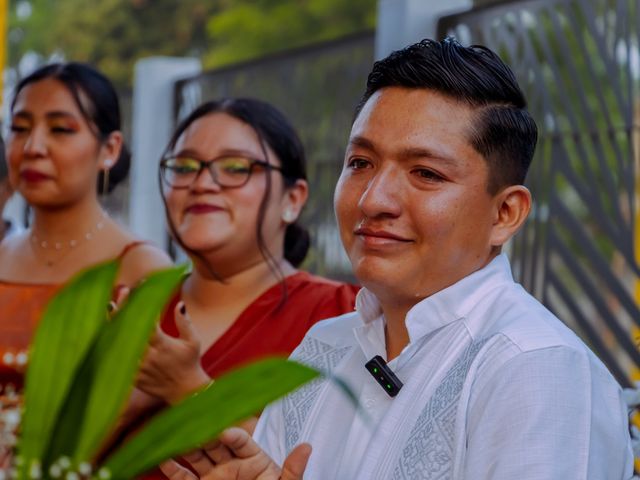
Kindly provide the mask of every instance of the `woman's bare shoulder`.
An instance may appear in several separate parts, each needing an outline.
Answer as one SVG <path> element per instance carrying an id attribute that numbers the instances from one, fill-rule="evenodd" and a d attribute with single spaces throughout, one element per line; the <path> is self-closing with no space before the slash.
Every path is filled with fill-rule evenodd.
<path id="1" fill-rule="evenodd" d="M 123 285 L 134 286 L 151 273 L 158 270 L 172 266 L 172 262 L 169 256 L 161 249 L 149 242 L 138 239 L 133 239 L 127 242 L 120 253 L 119 257 L 121 261 L 120 272 L 118 276 L 118 283 Z"/>

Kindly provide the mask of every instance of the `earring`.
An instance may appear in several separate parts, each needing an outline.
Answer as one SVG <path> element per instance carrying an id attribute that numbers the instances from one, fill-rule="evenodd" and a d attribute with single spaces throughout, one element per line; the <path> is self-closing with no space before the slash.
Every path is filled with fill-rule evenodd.
<path id="1" fill-rule="evenodd" d="M 285 210 L 282 215 L 282 220 L 286 223 L 292 223 L 296 220 L 296 216 L 293 210 L 289 208 L 290 209 Z"/>
<path id="2" fill-rule="evenodd" d="M 110 169 L 112 165 L 112 160 L 107 158 L 104 162 L 103 176 L 102 189 L 102 195 L 106 195 L 108 191 L 109 181 L 109 175 Z"/>

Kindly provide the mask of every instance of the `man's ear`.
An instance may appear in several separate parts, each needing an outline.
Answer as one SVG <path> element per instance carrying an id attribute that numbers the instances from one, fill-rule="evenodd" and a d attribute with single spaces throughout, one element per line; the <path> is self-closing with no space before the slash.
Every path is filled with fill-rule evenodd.
<path id="1" fill-rule="evenodd" d="M 491 245 L 495 247 L 503 246 L 519 229 L 528 217 L 531 207 L 531 195 L 528 189 L 522 185 L 510 185 L 495 195 L 495 205 L 496 209 L 495 214 L 491 237 Z"/>

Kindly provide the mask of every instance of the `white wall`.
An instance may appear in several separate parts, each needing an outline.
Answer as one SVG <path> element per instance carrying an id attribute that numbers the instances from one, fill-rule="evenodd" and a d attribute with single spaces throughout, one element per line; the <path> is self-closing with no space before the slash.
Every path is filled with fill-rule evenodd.
<path id="1" fill-rule="evenodd" d="M 132 133 L 132 163 L 130 183 L 129 214 L 129 228 L 142 238 L 149 239 L 162 248 L 166 248 L 167 239 L 164 212 L 158 185 L 158 163 L 171 135 L 173 127 L 173 102 L 175 81 L 201 72 L 201 65 L 199 60 L 191 58 L 151 57 L 136 62 L 134 73 L 134 87 Z"/>
<path id="2" fill-rule="evenodd" d="M 381 59 L 393 51 L 426 38 L 437 39 L 437 23 L 440 17 L 450 14 L 471 9 L 473 0 L 378 0 L 378 15 L 376 35 L 375 55 L 376 59 Z"/>

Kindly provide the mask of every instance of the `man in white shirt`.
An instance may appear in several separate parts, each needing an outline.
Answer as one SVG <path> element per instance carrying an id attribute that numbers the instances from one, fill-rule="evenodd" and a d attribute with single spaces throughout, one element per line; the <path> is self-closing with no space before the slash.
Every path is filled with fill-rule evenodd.
<path id="1" fill-rule="evenodd" d="M 190 457 L 199 478 L 211 480 L 224 478 L 306 480 L 469 479 L 622 480 L 632 477 L 632 459 L 626 413 L 619 387 L 606 368 L 568 328 L 512 280 L 508 259 L 499 251 L 524 223 L 531 206 L 530 192 L 522 185 L 535 148 L 537 130 L 513 74 L 494 53 L 483 47 L 464 47 L 449 38 L 441 42 L 427 40 L 398 51 L 374 65 L 353 125 L 335 195 L 335 207 L 342 239 L 356 276 L 364 287 L 357 299 L 356 312 L 322 322 L 313 328 L 291 357 L 324 370 L 344 380 L 357 395 L 365 413 L 357 412 L 332 380 L 315 381 L 265 410 L 252 439 L 238 428 L 225 432 L 218 443 Z M 384 362 L 371 374 L 364 364 L 379 355 L 403 385 L 380 373 Z M 170 461 L 162 467 L 172 480 L 198 478 Z"/>

